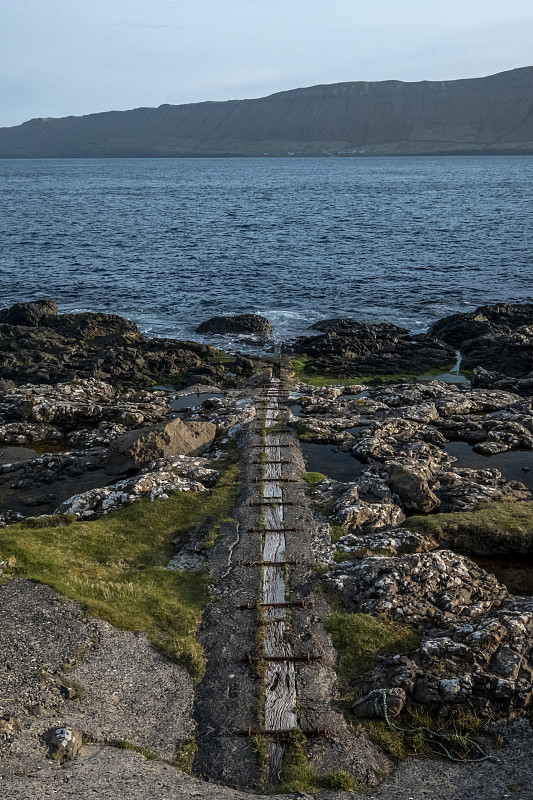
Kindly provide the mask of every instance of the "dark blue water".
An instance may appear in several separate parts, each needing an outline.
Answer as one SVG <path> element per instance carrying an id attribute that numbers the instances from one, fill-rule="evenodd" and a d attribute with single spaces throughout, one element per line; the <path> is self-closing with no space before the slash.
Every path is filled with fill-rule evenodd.
<path id="1" fill-rule="evenodd" d="M 244 159 L 0 160 L 0 305 L 41 297 L 55 297 L 62 311 L 93 310 L 119 313 L 132 319 L 153 335 L 191 337 L 197 323 L 216 313 L 258 311 L 275 323 L 277 338 L 299 334 L 312 321 L 325 316 L 348 315 L 367 320 L 390 320 L 421 331 L 433 320 L 453 312 L 470 310 L 482 303 L 531 301 L 533 290 L 533 236 L 530 223 L 533 157 L 429 157 L 372 159 Z"/>

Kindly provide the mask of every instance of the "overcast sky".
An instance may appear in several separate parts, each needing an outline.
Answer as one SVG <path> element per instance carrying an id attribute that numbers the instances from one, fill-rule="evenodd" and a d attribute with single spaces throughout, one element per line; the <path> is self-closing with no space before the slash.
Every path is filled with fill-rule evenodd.
<path id="1" fill-rule="evenodd" d="M 14 125 L 34 117 L 55 117 L 134 107 L 263 96 L 281 90 L 322 83 L 358 80 L 438 80 L 483 76 L 533 63 L 533 3 L 529 0 L 345 0 L 149 0 L 0 0 L 0 126 Z"/>

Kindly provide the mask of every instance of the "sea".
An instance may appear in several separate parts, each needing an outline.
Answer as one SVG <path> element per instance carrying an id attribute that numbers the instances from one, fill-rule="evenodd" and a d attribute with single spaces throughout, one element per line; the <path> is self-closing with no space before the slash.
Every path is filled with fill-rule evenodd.
<path id="1" fill-rule="evenodd" d="M 42 298 L 55 298 L 61 312 L 96 311 L 119 314 L 135 321 L 148 336 L 214 341 L 194 333 L 197 324 L 216 314 L 259 313 L 272 320 L 277 343 L 305 334 L 316 320 L 344 315 L 368 322 L 389 321 L 421 333 L 436 319 L 488 303 L 533 301 L 533 247 L 532 216 L 533 156 L 461 157 L 178 159 L 0 159 L 0 306 Z M 241 351 L 253 345 L 234 341 Z"/>

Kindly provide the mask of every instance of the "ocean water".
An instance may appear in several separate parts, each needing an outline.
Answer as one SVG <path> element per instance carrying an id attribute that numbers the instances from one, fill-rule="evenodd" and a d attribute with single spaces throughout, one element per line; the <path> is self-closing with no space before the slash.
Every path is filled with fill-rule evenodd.
<path id="1" fill-rule="evenodd" d="M 101 311 L 128 316 L 150 335 L 200 339 L 193 328 L 213 314 L 255 312 L 271 318 L 277 341 L 301 335 L 312 322 L 324 317 L 344 315 L 368 321 L 391 321 L 418 332 L 443 315 L 470 310 L 483 303 L 532 301 L 533 291 L 533 235 L 531 226 L 533 157 L 450 157 L 338 159 L 120 159 L 0 160 L 0 306 L 47 296 L 57 300 L 61 311 Z"/>

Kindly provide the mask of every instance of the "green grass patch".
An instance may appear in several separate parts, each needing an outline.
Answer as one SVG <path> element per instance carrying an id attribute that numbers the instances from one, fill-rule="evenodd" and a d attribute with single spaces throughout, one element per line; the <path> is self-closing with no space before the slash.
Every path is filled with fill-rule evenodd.
<path id="1" fill-rule="evenodd" d="M 158 756 L 153 752 L 143 747 L 126 740 L 115 740 L 110 743 L 116 748 L 121 749 L 133 751 L 138 753 L 144 756 L 148 760 L 159 760 Z"/>
<path id="2" fill-rule="evenodd" d="M 339 540 L 341 538 L 347 533 L 347 529 L 343 525 L 339 524 L 331 524 L 331 539 L 332 543 L 336 544 Z"/>
<path id="3" fill-rule="evenodd" d="M 215 488 L 207 492 L 174 492 L 167 501 L 141 499 L 126 508 L 93 521 L 70 521 L 62 526 L 35 527 L 31 520 L 0 530 L 0 559 L 12 565 L 12 573 L 50 586 L 60 594 L 86 604 L 92 615 L 105 619 L 118 628 L 145 631 L 151 641 L 167 655 L 183 663 L 197 681 L 204 671 L 203 651 L 194 636 L 207 600 L 208 572 L 181 573 L 164 568 L 175 549 L 173 539 L 184 537 L 207 517 L 216 522 L 227 518 L 235 503 L 240 466 L 234 463 L 225 468 Z"/>
<path id="4" fill-rule="evenodd" d="M 347 701 L 355 699 L 353 685 L 354 679 L 372 668 L 376 656 L 389 655 L 408 652 L 418 647 L 421 641 L 421 633 L 414 628 L 386 618 L 380 618 L 368 614 L 352 613 L 344 610 L 336 604 L 328 618 L 326 626 L 332 637 L 333 644 L 338 654 L 337 674 L 342 695 Z"/>
<path id="5" fill-rule="evenodd" d="M 524 553 L 533 548 L 533 502 L 499 502 L 481 506 L 474 511 L 436 514 L 410 517 L 405 524 L 410 529 L 434 538 L 440 543 L 452 546 L 456 549 L 481 555 L 501 553 Z"/>
<path id="6" fill-rule="evenodd" d="M 345 791 L 352 791 L 357 790 L 364 792 L 369 787 L 359 785 L 351 774 L 345 771 L 339 771 L 325 775 L 320 775 L 309 766 L 306 750 L 306 740 L 304 734 L 297 730 L 288 739 L 285 750 L 281 780 L 281 784 L 269 788 L 271 792 L 280 793 L 314 793 L 322 790 Z"/>
<path id="7" fill-rule="evenodd" d="M 391 383 L 398 382 L 423 380 L 450 372 L 454 365 L 450 363 L 423 373 L 411 374 L 406 373 L 360 376 L 346 376 L 323 374 L 311 370 L 307 367 L 308 359 L 305 355 L 291 358 L 291 368 L 297 380 L 315 387 L 366 385 L 383 382 Z"/>
<path id="8" fill-rule="evenodd" d="M 319 483 L 324 480 L 327 480 L 327 476 L 319 472 L 310 471 L 304 473 L 304 480 L 307 484 L 311 485 Z"/>
<path id="9" fill-rule="evenodd" d="M 179 744 L 175 761 L 175 766 L 184 772 L 191 774 L 192 772 L 194 756 L 198 748 L 197 740 L 193 737 L 190 737 Z"/>

